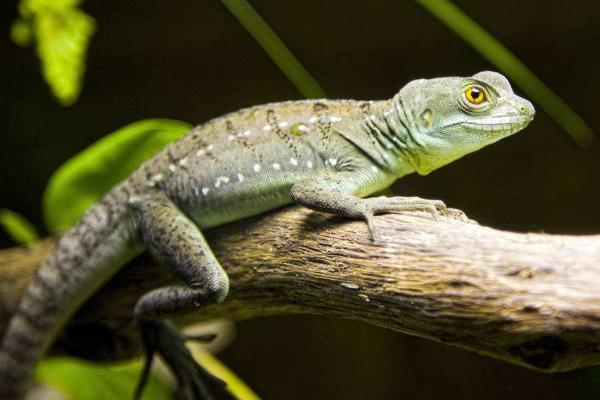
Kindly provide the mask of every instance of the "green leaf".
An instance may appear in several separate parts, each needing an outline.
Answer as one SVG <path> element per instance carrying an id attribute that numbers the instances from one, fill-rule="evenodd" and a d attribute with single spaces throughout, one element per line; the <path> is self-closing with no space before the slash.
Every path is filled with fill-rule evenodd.
<path id="1" fill-rule="evenodd" d="M 42 361 L 36 371 L 36 380 L 52 386 L 64 394 L 68 400 L 116 400 L 131 399 L 142 369 L 142 364 L 138 361 L 115 365 L 98 364 L 65 357 L 49 358 Z M 142 400 L 164 400 L 172 398 L 172 392 L 168 385 L 152 373 L 142 396 Z"/>
<path id="2" fill-rule="evenodd" d="M 57 12 L 50 10 L 38 13 L 35 19 L 34 31 L 38 44 L 37 52 L 42 62 L 43 74 L 51 89 L 62 105 L 68 106 L 74 103 L 80 94 L 85 66 L 85 57 L 90 38 L 95 30 L 95 21 L 85 13 L 76 8 L 70 8 Z"/>
<path id="3" fill-rule="evenodd" d="M 41 61 L 43 75 L 52 92 L 62 105 L 67 106 L 75 102 L 80 94 L 85 67 L 85 59 L 90 39 L 96 28 L 95 20 L 77 7 L 81 0 L 22 0 L 19 4 L 19 12 L 22 18 L 14 22 L 11 31 L 11 36 L 14 42 L 22 46 L 27 46 L 34 40 L 37 44 L 37 54 Z"/>
<path id="4" fill-rule="evenodd" d="M 136 168 L 169 143 L 178 139 L 191 129 L 191 125 L 180 121 L 164 119 L 147 119 L 130 124 L 108 135 L 81 152 L 62 165 L 51 177 L 43 197 L 43 211 L 47 227 L 53 232 L 61 231 L 76 223 L 85 210 L 106 192 L 133 172 Z"/>
<path id="5" fill-rule="evenodd" d="M 528 96 L 551 116 L 579 145 L 585 146 L 590 145 L 594 138 L 593 132 L 584 120 L 563 100 L 545 84 L 514 55 L 503 45 L 449 0 L 415 0 L 420 4 L 499 69 L 510 77 Z"/>
<path id="6" fill-rule="evenodd" d="M 76 7 L 81 4 L 82 0 L 21 0 L 19 4 L 19 13 L 24 17 L 28 17 L 33 15 L 38 12 L 50 9 L 58 11 Z"/>
<path id="7" fill-rule="evenodd" d="M 220 0 L 262 47 L 279 68 L 306 98 L 323 98 L 327 97 L 324 91 L 318 83 L 290 51 L 272 29 L 252 7 L 246 0 Z"/>
<path id="8" fill-rule="evenodd" d="M 26 47 L 30 46 L 33 40 L 33 34 L 30 26 L 25 20 L 17 19 L 11 27 L 10 37 L 14 43 L 22 47 Z"/>
<path id="9" fill-rule="evenodd" d="M 248 385 L 223 363 L 201 345 L 197 344 L 190 344 L 189 346 L 196 361 L 205 368 L 212 374 L 226 382 L 229 391 L 239 400 L 260 400 L 260 398 Z"/>
<path id="10" fill-rule="evenodd" d="M 35 227 L 22 215 L 13 211 L 6 209 L 0 209 L 0 225 L 16 243 L 24 245 L 30 245 L 39 239 L 39 235 Z"/>

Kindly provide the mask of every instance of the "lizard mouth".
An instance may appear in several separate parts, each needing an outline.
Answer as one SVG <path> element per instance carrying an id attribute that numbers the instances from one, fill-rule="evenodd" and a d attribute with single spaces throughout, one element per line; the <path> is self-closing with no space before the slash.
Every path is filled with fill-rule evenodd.
<path id="1" fill-rule="evenodd" d="M 523 129 L 533 120 L 533 116 L 505 116 L 501 117 L 497 117 L 485 118 L 474 121 L 464 122 L 460 125 L 474 132 L 487 134 L 492 137 L 508 135 L 514 133 Z"/>

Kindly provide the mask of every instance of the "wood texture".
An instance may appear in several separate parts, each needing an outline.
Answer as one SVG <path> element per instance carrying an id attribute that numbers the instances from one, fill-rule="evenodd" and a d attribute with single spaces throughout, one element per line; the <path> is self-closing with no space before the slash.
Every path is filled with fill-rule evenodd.
<path id="1" fill-rule="evenodd" d="M 479 226 L 456 210 L 435 218 L 425 213 L 376 216 L 378 242 L 371 240 L 365 223 L 338 218 L 296 207 L 277 211 L 261 217 L 237 222 L 208 232 L 209 241 L 231 278 L 231 292 L 226 303 L 174 318 L 180 324 L 222 316 L 238 319 L 284 313 L 325 314 L 354 319 L 457 346 L 513 363 L 546 371 L 563 371 L 600 363 L 600 235 L 580 236 L 510 233 Z M 146 257 L 141 257 L 121 272 L 76 315 L 59 344 L 61 348 L 91 358 L 111 359 L 129 356 L 139 351 L 130 321 L 133 305 L 142 292 L 173 281 Z M 4 326 L 20 294 L 40 260 L 50 251 L 54 241 L 47 239 L 32 249 L 15 248 L 0 251 L 0 327 Z"/>

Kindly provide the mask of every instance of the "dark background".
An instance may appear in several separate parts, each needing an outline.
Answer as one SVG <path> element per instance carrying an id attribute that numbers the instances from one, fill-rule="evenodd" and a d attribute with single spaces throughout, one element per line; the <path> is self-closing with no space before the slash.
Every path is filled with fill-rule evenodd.
<path id="1" fill-rule="evenodd" d="M 105 134 L 135 120 L 152 117 L 178 118 L 195 124 L 245 106 L 302 97 L 244 29 L 217 0 L 122 0 L 87 0 L 83 7 L 99 24 L 89 52 L 85 85 L 80 100 L 71 108 L 63 108 L 50 96 L 32 49 L 21 49 L 9 41 L 9 26 L 16 17 L 16 1 L 0 2 L 0 206 L 21 212 L 41 227 L 40 199 L 48 177 L 62 162 Z M 594 369 L 554 375 L 544 375 L 442 345 L 350 321 L 292 315 L 240 323 L 238 339 L 220 357 L 265 399 L 426 399 L 430 398 L 493 399 L 590 399 L 600 396 L 600 374 Z M 392 0 L 364 1 L 278 1 L 252 0 L 253 5 L 333 98 L 390 98 L 405 83 L 414 78 L 471 74 L 494 67 L 413 2 Z M 485 225 L 512 230 L 572 233 L 600 232 L 600 152 L 598 141 L 589 149 L 580 148 L 539 108 L 535 122 L 524 132 L 460 160 L 425 177 L 409 176 L 395 184 L 395 193 L 442 199 Z M 461 1 L 455 2 L 520 57 L 544 81 L 578 111 L 596 132 L 600 133 L 600 5 L 595 1 Z M 7 236 L 0 232 L 0 247 L 12 245 Z"/>

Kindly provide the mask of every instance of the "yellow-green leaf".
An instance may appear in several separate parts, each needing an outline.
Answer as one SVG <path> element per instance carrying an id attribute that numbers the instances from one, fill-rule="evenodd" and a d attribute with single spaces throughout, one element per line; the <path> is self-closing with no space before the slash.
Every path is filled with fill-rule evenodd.
<path id="1" fill-rule="evenodd" d="M 147 119 L 130 124 L 108 135 L 84 150 L 63 164 L 51 177 L 43 197 L 43 211 L 47 227 L 53 232 L 61 231 L 76 223 L 85 210 L 106 192 L 129 175 L 141 164 L 169 143 L 180 138 L 191 129 L 191 125 L 180 121 L 164 119 Z"/>
<path id="2" fill-rule="evenodd" d="M 17 244 L 30 245 L 39 239 L 39 235 L 35 227 L 22 215 L 13 211 L 6 209 L 0 209 L 0 225 Z"/>
<path id="3" fill-rule="evenodd" d="M 14 22 L 11 29 L 11 39 L 20 46 L 28 46 L 34 41 L 37 45 L 37 53 L 41 63 L 43 75 L 52 92 L 62 105 L 68 106 L 74 103 L 80 94 L 85 67 L 85 59 L 90 39 L 96 28 L 96 24 L 93 18 L 86 14 L 77 7 L 82 0 L 21 0 L 18 7 L 21 18 Z"/>
<path id="4" fill-rule="evenodd" d="M 32 33 L 30 25 L 24 20 L 18 19 L 12 24 L 11 29 L 10 36 L 13 42 L 22 47 L 27 47 L 31 45 L 33 39 L 32 37 L 33 33 Z"/>
<path id="5" fill-rule="evenodd" d="M 132 399 L 134 390 L 141 373 L 142 366 L 140 361 L 131 362 L 113 365 L 100 364 L 64 357 L 50 358 L 42 361 L 36 371 L 36 380 L 52 386 L 65 395 L 68 400 L 115 400 Z M 172 398 L 172 392 L 168 385 L 159 379 L 152 373 L 142 396 L 142 400 L 167 400 Z"/>
<path id="6" fill-rule="evenodd" d="M 60 10 L 77 7 L 83 0 L 21 0 L 19 4 L 19 12 L 23 17 L 27 17 L 32 15 L 40 11 L 43 11 L 47 9 Z"/>
<path id="7" fill-rule="evenodd" d="M 53 93 L 64 106 L 70 105 L 76 101 L 80 93 L 85 69 L 85 58 L 90 38 L 95 30 L 95 22 L 91 17 L 76 8 L 67 8 L 62 10 L 46 9 L 37 13 L 34 20 L 34 32 L 38 44 L 37 51 L 42 63 L 43 76 L 50 86 Z"/>
<path id="8" fill-rule="evenodd" d="M 192 353 L 197 362 L 205 368 L 212 374 L 226 382 L 229 390 L 233 394 L 240 400 L 260 400 L 257 394 L 253 392 L 251 388 L 231 370 L 201 345 L 193 345 L 191 347 Z"/>

